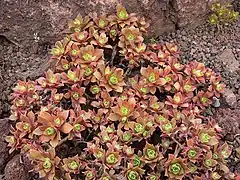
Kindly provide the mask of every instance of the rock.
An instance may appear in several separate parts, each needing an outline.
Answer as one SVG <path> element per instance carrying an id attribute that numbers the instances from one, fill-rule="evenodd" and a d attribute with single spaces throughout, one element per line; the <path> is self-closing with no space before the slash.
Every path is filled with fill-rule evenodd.
<path id="1" fill-rule="evenodd" d="M 17 155 L 15 156 L 14 156 L 12 160 L 8 162 L 8 163 L 5 168 L 5 180 L 27 180 L 29 178 L 28 171 L 25 167 L 23 163 L 20 162 L 20 156 L 22 155 Z"/>
<path id="2" fill-rule="evenodd" d="M 217 110 L 216 116 L 215 118 L 217 122 L 222 129 L 222 135 L 226 137 L 228 141 L 233 141 L 235 135 L 240 133 L 240 123 L 239 119 L 240 115 L 240 110 L 238 109 L 232 110 L 228 108 L 225 109 L 221 108 Z"/>
<path id="3" fill-rule="evenodd" d="M 215 55 L 216 53 L 217 55 L 218 51 L 216 47 L 212 47 L 211 52 L 211 53 Z"/>
<path id="4" fill-rule="evenodd" d="M 19 78 L 24 79 L 31 78 L 29 79 L 34 80 L 38 78 L 43 75 L 45 71 L 50 68 L 50 65 L 47 63 L 46 63 L 42 62 L 41 58 L 37 57 L 35 60 L 37 61 L 35 62 L 39 62 L 39 66 L 38 67 L 34 67 L 34 66 L 29 69 L 27 68 L 26 67 L 27 71 L 19 73 Z M 46 62 L 48 61 L 47 57 L 48 56 L 44 57 L 45 61 Z"/>
<path id="5" fill-rule="evenodd" d="M 127 8 L 129 12 L 135 12 L 142 16 L 144 16 L 152 22 L 150 32 L 154 32 L 158 34 L 163 32 L 167 32 L 175 29 L 175 24 L 170 20 L 169 13 L 169 4 L 167 1 L 162 2 L 151 0 L 147 0 L 139 3 L 137 0 L 109 0 L 105 1 L 101 0 L 90 0 L 92 1 L 84 0 L 80 1 L 76 0 L 69 0 L 67 1 L 63 0 L 57 1 L 46 0 L 33 3 L 29 1 L 24 2 L 18 1 L 1 1 L 0 6 L 6 8 L 1 8 L 0 13 L 0 34 L 17 43 L 23 47 L 29 47 L 36 42 L 40 44 L 51 42 L 51 44 L 57 40 L 61 39 L 65 34 L 67 26 L 67 22 L 70 18 L 74 18 L 78 14 L 86 15 L 87 14 L 95 11 L 99 13 L 114 13 L 116 5 L 120 2 Z"/>
<path id="6" fill-rule="evenodd" d="M 48 43 L 52 44 L 57 40 L 61 39 L 65 34 L 68 19 L 75 17 L 79 13 L 85 15 L 91 12 L 106 13 L 114 13 L 116 5 L 120 2 L 127 8 L 129 12 L 133 12 L 145 17 L 151 21 L 151 24 L 149 32 L 153 35 L 159 35 L 163 33 L 175 30 L 177 28 L 190 27 L 194 27 L 205 21 L 205 17 L 208 13 L 208 7 L 211 1 L 201 0 L 172 0 L 171 2 L 168 0 L 159 1 L 153 0 L 146 0 L 142 1 L 134 0 L 80 0 L 82 1 L 74 0 L 63 0 L 55 1 L 49 0 L 37 1 L 33 3 L 29 1 L 1 1 L 0 2 L 0 7 L 5 7 L 0 9 L 0 35 L 4 35 L 10 40 L 22 47 L 27 47 L 32 49 L 32 53 L 36 51 L 36 46 Z"/>
<path id="7" fill-rule="evenodd" d="M 213 104 L 212 105 L 217 108 L 220 107 L 221 103 L 220 105 L 220 100 L 218 98 L 214 97 L 213 97 Z"/>
<path id="8" fill-rule="evenodd" d="M 194 55 L 196 53 L 196 49 L 192 48 L 190 52 L 190 55 Z"/>
<path id="9" fill-rule="evenodd" d="M 209 54 L 208 52 L 206 55 L 207 58 L 210 58 L 211 56 L 210 52 Z"/>
<path id="10" fill-rule="evenodd" d="M 4 167 L 4 165 L 9 156 L 7 145 L 7 144 L 4 139 L 5 136 L 9 134 L 9 131 L 10 125 L 8 121 L 8 119 L 0 119 L 0 171 L 2 171 Z"/>
<path id="11" fill-rule="evenodd" d="M 224 97 L 227 104 L 232 108 L 236 108 L 237 104 L 237 97 L 236 96 L 231 89 L 226 88 L 224 93 L 223 96 Z"/>
<path id="12" fill-rule="evenodd" d="M 218 58 L 220 62 L 221 62 L 225 65 L 224 68 L 227 71 L 234 72 L 238 71 L 240 66 L 239 61 L 237 61 L 232 51 L 232 49 L 225 49 L 219 56 Z"/>
<path id="13" fill-rule="evenodd" d="M 187 27 L 191 27 L 192 28 L 197 26 L 205 21 L 205 17 L 208 12 L 209 1 L 195 0 L 173 0 L 173 8 L 176 10 L 177 14 L 178 20 L 177 24 L 179 28 Z"/>

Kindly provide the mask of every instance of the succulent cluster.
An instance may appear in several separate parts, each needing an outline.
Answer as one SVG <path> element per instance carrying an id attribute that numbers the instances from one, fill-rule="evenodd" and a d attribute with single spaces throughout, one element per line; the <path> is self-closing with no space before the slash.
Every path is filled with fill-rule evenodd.
<path id="1" fill-rule="evenodd" d="M 117 14 L 96 16 L 96 12 L 85 17 L 79 15 L 73 20 L 69 22 L 69 27 L 72 33 L 61 41 L 57 42 L 52 51 L 51 63 L 54 63 L 54 68 L 47 71 L 44 76 L 34 81 L 19 81 L 14 89 L 12 94 L 13 102 L 11 119 L 15 121 L 10 135 L 6 137 L 10 151 L 19 150 L 30 158 L 40 176 L 50 180 L 55 179 L 118 180 L 116 179 L 137 180 L 144 179 L 148 180 L 171 179 L 234 179 L 236 174 L 230 172 L 226 164 L 226 159 L 232 154 L 229 146 L 221 141 L 221 130 L 213 119 L 205 117 L 201 114 L 212 104 L 213 97 L 220 97 L 225 85 L 221 83 L 221 77 L 201 63 L 193 61 L 185 65 L 179 61 L 177 45 L 171 44 L 145 43 L 143 35 L 149 25 L 144 19 L 128 13 L 123 6 L 117 5 Z"/>
<path id="2" fill-rule="evenodd" d="M 209 23 L 213 25 L 218 25 L 216 26 L 227 24 L 232 22 L 238 19 L 239 15 L 239 12 L 234 11 L 234 10 L 231 4 L 229 3 L 221 3 L 217 2 L 219 3 L 213 3 L 211 9 L 212 13 L 209 18 Z"/>

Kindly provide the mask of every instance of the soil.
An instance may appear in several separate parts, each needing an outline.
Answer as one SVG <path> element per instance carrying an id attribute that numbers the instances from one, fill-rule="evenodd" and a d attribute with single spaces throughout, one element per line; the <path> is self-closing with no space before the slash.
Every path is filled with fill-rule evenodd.
<path id="1" fill-rule="evenodd" d="M 227 26 L 220 31 L 216 31 L 216 29 L 206 24 L 191 30 L 178 30 L 178 31 L 158 38 L 160 42 L 174 42 L 178 44 L 180 48 L 182 61 L 186 62 L 190 60 L 196 60 L 204 63 L 222 75 L 227 86 L 227 90 L 224 96 L 224 98 L 220 99 L 220 106 L 217 110 L 213 112 L 219 125 L 223 130 L 224 139 L 230 143 L 233 148 L 232 156 L 229 159 L 229 166 L 232 171 L 238 171 L 240 174 L 240 161 L 236 155 L 236 150 L 240 145 L 240 118 L 240 47 L 240 21 L 232 25 Z M 19 176 L 24 179 L 34 179 L 34 177 L 26 172 L 26 166 L 23 165 L 19 155 L 8 155 L 6 145 L 2 137 L 8 134 L 8 130 L 9 124 L 8 120 L 3 118 L 9 117 L 10 112 L 10 103 L 9 96 L 11 92 L 11 89 L 18 79 L 24 80 L 27 79 L 35 79 L 41 75 L 47 68 L 47 63 L 49 56 L 49 51 L 54 43 L 48 44 L 34 44 L 30 49 L 23 49 L 3 36 L 0 36 L 0 121 L 0 174 L 5 174 L 5 179 L 17 180 Z M 17 171 L 11 171 L 11 167 L 18 167 Z"/>

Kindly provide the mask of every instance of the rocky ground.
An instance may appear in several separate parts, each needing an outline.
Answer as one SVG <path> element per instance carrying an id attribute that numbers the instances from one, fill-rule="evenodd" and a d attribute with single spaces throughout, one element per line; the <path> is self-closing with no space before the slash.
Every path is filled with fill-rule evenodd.
<path id="1" fill-rule="evenodd" d="M 240 146 L 240 21 L 235 24 L 224 28 L 221 32 L 216 32 L 216 29 L 206 24 L 191 30 L 180 30 L 158 38 L 160 42 L 171 41 L 177 43 L 181 50 L 181 57 L 184 62 L 191 60 L 195 60 L 203 62 L 210 67 L 222 75 L 227 86 L 227 89 L 224 95 L 220 102 L 221 104 L 214 113 L 217 121 L 223 129 L 224 138 L 231 144 L 234 149 L 232 156 L 229 160 L 229 165 L 232 171 L 238 170 L 240 173 L 240 162 L 239 158 Z M 7 118 L 9 116 L 10 108 L 8 97 L 11 91 L 11 88 L 18 79 L 34 79 L 41 75 L 47 67 L 48 53 L 53 44 L 33 44 L 31 48 L 27 49 L 22 49 L 18 44 L 0 36 L 0 120 L 0 173 L 5 175 L 0 175 L 0 179 L 13 180 L 25 180 L 30 178 L 28 172 L 29 168 L 30 167 L 22 164 L 28 164 L 27 160 L 16 154 L 8 155 L 8 150 L 3 139 L 4 135 L 8 134 L 10 125 Z"/>

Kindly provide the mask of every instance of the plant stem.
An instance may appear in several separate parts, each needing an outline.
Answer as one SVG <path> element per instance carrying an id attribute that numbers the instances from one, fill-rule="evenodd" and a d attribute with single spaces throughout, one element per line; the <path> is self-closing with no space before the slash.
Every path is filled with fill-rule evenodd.
<path id="1" fill-rule="evenodd" d="M 68 136 L 67 136 L 59 142 L 58 146 L 59 146 L 68 140 Z"/>
<path id="2" fill-rule="evenodd" d="M 178 146 L 182 149 L 183 149 L 183 146 L 173 137 L 171 137 L 175 143 L 177 143 Z"/>
<path id="3" fill-rule="evenodd" d="M 110 64 L 113 65 L 113 62 L 115 58 L 117 51 L 116 52 L 117 47 L 117 43 L 113 48 L 111 59 Z"/>
<path id="4" fill-rule="evenodd" d="M 131 70 L 131 68 L 129 66 L 128 68 L 124 74 L 124 76 L 128 75 Z"/>

